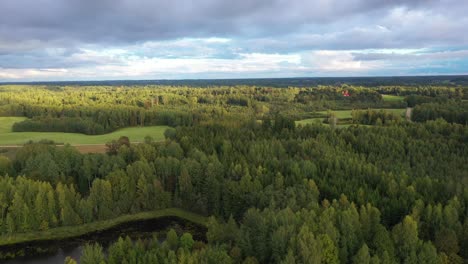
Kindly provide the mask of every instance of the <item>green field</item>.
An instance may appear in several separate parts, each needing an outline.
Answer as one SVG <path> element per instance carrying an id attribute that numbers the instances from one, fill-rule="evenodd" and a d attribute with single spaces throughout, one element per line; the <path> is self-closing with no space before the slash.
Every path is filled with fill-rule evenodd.
<path id="1" fill-rule="evenodd" d="M 383 94 L 382 97 L 384 101 L 391 102 L 399 102 L 403 101 L 405 97 L 404 96 L 390 95 Z"/>
<path id="2" fill-rule="evenodd" d="M 323 115 L 323 117 L 318 117 L 305 119 L 296 121 L 296 125 L 300 125 L 315 124 L 322 123 L 323 125 L 327 125 L 328 127 L 328 124 L 324 124 L 322 122 L 324 118 L 329 114 L 327 113 L 334 113 L 338 119 L 338 122 L 337 127 L 346 127 L 350 125 L 351 124 L 340 124 L 340 119 L 347 119 L 352 118 L 352 110 L 339 110 L 335 111 L 332 110 L 328 111 L 320 111 L 315 113 L 318 114 Z M 406 110 L 404 109 L 371 109 L 378 111 L 382 110 L 390 112 L 399 115 L 404 116 Z"/>
<path id="3" fill-rule="evenodd" d="M 316 112 L 325 116 L 329 115 L 327 114 L 329 113 L 334 113 L 336 117 L 336 118 L 341 119 L 347 118 L 351 118 L 351 116 L 352 110 L 339 110 L 335 111 L 332 110 L 328 111 L 324 111 Z"/>
<path id="4" fill-rule="evenodd" d="M 106 230 L 124 223 L 132 222 L 151 219 L 156 219 L 166 217 L 176 217 L 196 224 L 200 226 L 206 227 L 208 223 L 208 218 L 179 208 L 168 208 L 154 211 L 144 212 L 128 215 L 119 216 L 113 219 L 85 224 L 77 226 L 66 226 L 54 228 L 44 231 L 40 231 L 16 234 L 9 236 L 10 235 L 0 236 L 0 246 L 36 241 L 53 240 L 58 240 L 81 236 L 92 232 Z"/>
<path id="5" fill-rule="evenodd" d="M 19 122 L 26 119 L 23 117 L 0 117 L 0 145 L 6 146 L 9 145 L 20 145 L 25 143 L 30 140 L 37 141 L 44 139 L 52 140 L 57 143 L 67 143 L 76 145 L 85 144 L 104 144 L 114 139 L 117 139 L 122 136 L 128 136 L 131 142 L 142 142 L 146 136 L 151 136 L 155 141 L 164 140 L 164 131 L 169 127 L 165 126 L 131 127 L 120 129 L 111 133 L 100 135 L 87 135 L 75 133 L 47 132 L 12 132 L 12 126 L 15 122 Z"/>
<path id="6" fill-rule="evenodd" d="M 309 119 L 305 119 L 297 121 L 295 121 L 296 126 L 299 125 L 304 125 L 302 126 L 309 124 L 321 124 L 325 126 L 330 126 L 329 124 L 325 123 L 323 123 L 323 119 L 325 118 L 311 118 Z M 347 127 L 351 125 L 352 124 L 347 123 L 343 124 L 338 123 L 336 126 L 336 127 L 341 128 Z M 358 124 L 361 126 L 368 126 L 366 125 Z"/>
<path id="7" fill-rule="evenodd" d="M 342 110 L 332 111 L 325 111 L 316 112 L 320 114 L 326 115 L 330 112 L 334 113 L 338 119 L 351 118 L 352 118 L 352 110 Z M 378 111 L 383 110 L 395 114 L 399 115 L 404 116 L 406 109 L 370 109 L 373 110 Z M 364 110 L 368 110 L 366 109 L 361 109 Z"/>
<path id="8" fill-rule="evenodd" d="M 320 118 L 313 118 L 305 119 L 297 121 L 295 121 L 296 126 L 299 125 L 304 125 L 302 126 L 309 124 L 321 124 L 325 126 L 329 126 L 329 124 L 325 123 L 323 123 L 324 118 L 322 117 L 318 117 Z M 347 124 L 341 124 L 339 123 L 335 126 L 340 128 L 345 127 L 347 127 L 351 125 L 352 124 L 345 123 Z"/>
<path id="9" fill-rule="evenodd" d="M 296 126 L 297 125 L 302 125 L 313 124 L 317 124 L 321 123 L 323 124 L 322 122 L 324 118 L 308 118 L 310 119 L 306 119 L 295 121 Z M 325 124 L 323 125 L 327 125 L 329 124 Z"/>

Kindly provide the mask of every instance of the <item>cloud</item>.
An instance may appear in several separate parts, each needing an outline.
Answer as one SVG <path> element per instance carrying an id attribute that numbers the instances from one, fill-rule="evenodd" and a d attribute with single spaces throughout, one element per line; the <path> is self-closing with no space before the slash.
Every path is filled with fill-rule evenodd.
<path id="1" fill-rule="evenodd" d="M 309 70 L 312 70 L 320 72 L 344 72 L 348 73 L 357 72 L 364 73 L 370 71 L 374 71 L 379 69 L 383 67 L 383 63 L 366 60 L 360 60 L 355 57 L 351 52 L 347 51 L 320 50 L 309 53 L 304 54 L 302 59 L 304 62 L 304 67 Z"/>
<path id="2" fill-rule="evenodd" d="M 364 53 L 365 52 L 358 52 L 352 53 L 355 58 L 360 60 L 371 61 L 415 61 L 454 60 L 463 60 L 468 59 L 468 50 L 440 51 L 411 50 L 408 52 L 399 52 L 399 50 L 390 51 L 382 50 L 381 51 Z"/>
<path id="3" fill-rule="evenodd" d="M 84 42 L 124 43 L 153 40 L 162 40 L 188 37 L 192 38 L 218 36 L 224 37 L 243 36 L 274 36 L 312 25 L 333 23 L 352 17 L 379 11 L 383 12 L 387 9 L 400 6 L 417 7 L 434 1 L 418 1 L 352 0 L 347 1 L 331 0 L 306 1 L 296 0 L 261 0 L 257 1 L 245 0 L 230 1 L 202 0 L 197 1 L 187 0 L 174 1 L 154 0 L 72 0 L 68 1 L 56 0 L 5 0 L 1 2 L 0 29 L 1 39 L 12 39 L 16 41 L 22 41 L 34 39 L 44 41 L 61 41 L 66 40 Z"/>
<path id="4" fill-rule="evenodd" d="M 130 78 L 240 77 L 257 76 L 262 77 L 340 75 L 384 75 L 421 73 L 445 68 L 444 72 L 468 72 L 467 66 L 468 34 L 463 34 L 468 26 L 468 1 L 446 0 L 347 0 L 317 0 L 313 1 L 293 0 L 243 0 L 229 1 L 207 0 L 192 1 L 136 0 L 2 0 L 0 4 L 0 80 L 47 79 L 51 80 L 63 78 L 81 79 Z"/>
<path id="5" fill-rule="evenodd" d="M 227 77 L 231 74 L 245 75 L 252 75 L 294 70 L 299 65 L 301 57 L 297 55 L 263 54 L 240 54 L 239 58 L 233 59 L 193 58 L 144 58 L 135 56 L 120 60 L 116 59 L 116 63 L 102 63 L 89 67 L 85 66 L 68 69 L 35 69 L 31 68 L 19 69 L 4 69 L 0 68 L 0 79 L 6 79 L 45 80 L 51 78 L 68 80 L 85 79 L 115 79 L 164 78 L 164 76 L 193 76 L 197 74 L 200 76 L 214 74 L 220 74 Z M 84 53 L 78 56 L 85 56 L 80 60 L 93 59 L 103 54 Z"/>

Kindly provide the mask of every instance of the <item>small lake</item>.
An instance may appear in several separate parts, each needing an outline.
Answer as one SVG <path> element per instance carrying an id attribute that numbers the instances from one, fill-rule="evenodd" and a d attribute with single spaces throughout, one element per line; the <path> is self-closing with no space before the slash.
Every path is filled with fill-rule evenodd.
<path id="1" fill-rule="evenodd" d="M 158 237 L 160 238 L 165 236 L 165 232 L 170 228 L 174 228 L 179 235 L 184 232 L 190 232 L 193 236 L 194 240 L 205 241 L 206 228 L 176 217 L 166 217 L 162 218 L 139 221 L 125 223 L 103 231 L 94 232 L 78 237 L 62 240 L 40 241 L 24 243 L 8 246 L 0 247 L 0 252 L 5 253 L 9 252 L 13 253 L 22 251 L 24 256 L 2 261 L 0 263 L 13 264 L 63 264 L 66 257 L 70 256 L 76 260 L 78 260 L 83 247 L 87 243 L 99 242 L 106 249 L 110 243 L 115 241 L 121 236 L 123 237 L 128 236 L 134 239 L 152 237 L 155 232 L 162 232 Z"/>

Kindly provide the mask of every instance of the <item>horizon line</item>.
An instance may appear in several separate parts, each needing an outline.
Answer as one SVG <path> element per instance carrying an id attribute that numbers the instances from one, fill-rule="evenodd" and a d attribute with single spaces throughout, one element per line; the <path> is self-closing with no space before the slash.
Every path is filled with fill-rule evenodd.
<path id="1" fill-rule="evenodd" d="M 468 73 L 464 74 L 445 74 L 423 75 L 381 75 L 371 76 L 367 75 L 359 76 L 317 76 L 309 77 L 305 76 L 301 77 L 257 77 L 235 78 L 203 78 L 195 79 L 197 78 L 163 79 L 113 79 L 73 80 L 51 80 L 43 81 L 45 80 L 29 81 L 0 81 L 0 85 L 11 84 L 28 84 L 61 83 L 69 83 L 92 82 L 156 82 L 161 81 L 165 82 L 176 81 L 204 81 L 241 80 L 264 80 L 287 79 L 344 79 L 373 78 L 418 78 L 441 77 L 468 77 Z"/>

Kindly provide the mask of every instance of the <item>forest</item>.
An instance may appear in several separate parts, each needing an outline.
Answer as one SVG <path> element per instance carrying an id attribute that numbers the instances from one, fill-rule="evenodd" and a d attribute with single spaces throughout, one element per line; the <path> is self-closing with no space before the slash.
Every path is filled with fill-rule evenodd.
<path id="1" fill-rule="evenodd" d="M 208 217 L 206 239 L 196 240 L 191 233 L 171 229 L 140 240 L 124 236 L 106 246 L 95 243 L 86 244 L 79 259 L 67 258 L 64 263 L 374 263 L 466 263 L 468 259 L 468 87 L 455 84 L 399 84 L 393 83 L 377 85 L 334 84 L 278 87 L 250 84 L 199 86 L 156 84 L 114 85 L 34 84 L 0 85 L 0 117 L 27 117 L 11 126 L 12 132 L 73 132 L 92 135 L 105 134 L 121 128 L 166 125 L 165 139 L 159 142 L 148 135 L 143 142 L 132 142 L 132 138 L 122 137 L 107 143 L 107 153 L 82 153 L 71 145 L 59 146 L 51 140 L 25 143 L 11 155 L 0 155 L 0 257 L 12 257 L 2 254 L 1 245 L 24 235 L 64 228 L 74 228 L 120 217 L 169 208 L 177 208 Z M 345 111 L 350 116 L 338 116 Z M 297 123 L 302 120 L 319 121 Z"/>
<path id="2" fill-rule="evenodd" d="M 404 86 L 414 86 L 412 87 L 432 85 L 439 86 L 449 85 L 451 86 L 468 85 L 468 77 L 465 75 L 438 75 L 428 76 L 413 76 L 361 77 L 307 77 L 285 78 L 250 78 L 244 79 L 240 78 L 234 79 L 198 79 L 164 80 L 118 80 L 96 81 L 67 81 L 41 82 L 37 81 L 32 83 L 36 85 L 85 86 L 138 86 L 153 85 L 176 86 L 204 87 L 227 86 L 243 85 L 252 86 L 281 87 L 307 87 L 321 85 L 337 85 L 346 84 L 370 87 L 399 85 Z M 9 84 L 32 84 L 29 82 L 9 82 Z"/>

